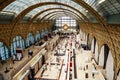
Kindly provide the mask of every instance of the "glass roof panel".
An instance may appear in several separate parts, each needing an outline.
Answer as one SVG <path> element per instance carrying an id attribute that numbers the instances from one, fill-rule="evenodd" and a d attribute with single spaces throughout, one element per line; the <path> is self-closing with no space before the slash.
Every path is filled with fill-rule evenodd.
<path id="1" fill-rule="evenodd" d="M 79 11 L 84 11 L 85 9 L 76 3 L 70 0 L 17 0 L 15 1 L 9 5 L 5 8 L 2 10 L 5 11 L 15 12 L 17 15 L 25 9 L 32 5 L 42 2 L 58 2 L 62 3 L 67 4 L 75 8 L 81 10 Z M 61 6 L 60 5 L 60 7 L 61 7 Z"/>
<path id="2" fill-rule="evenodd" d="M 7 11 L 14 12 L 17 14 L 18 14 L 23 11 L 23 9 L 27 8 L 28 6 L 27 5 L 22 3 L 19 1 L 15 1 L 3 9 L 3 11 Z"/>
<path id="3" fill-rule="evenodd" d="M 30 11 L 27 15 L 26 13 L 26 16 L 32 17 L 31 18 L 38 13 L 49 8 L 60 8 L 59 6 L 55 5 L 47 5 L 45 6 L 40 7 L 33 9 L 35 10 Z M 61 6 L 61 8 L 66 9 L 76 13 L 77 15 L 81 16 L 79 13 L 72 9 L 64 6 Z M 50 12 L 52 12 L 50 10 L 45 12 L 39 16 L 37 17 L 39 18 L 45 15 Z M 59 10 L 60 10 L 61 9 L 59 9 Z M 58 10 L 57 9 L 57 11 L 58 11 Z"/>
<path id="4" fill-rule="evenodd" d="M 78 12 L 74 11 L 74 10 L 64 6 L 61 6 L 61 8 L 67 9 L 72 11 L 81 16 L 82 15 L 78 14 Z M 37 17 L 38 18 L 43 17 L 41 16 L 45 15 L 50 12 L 50 11 L 51 10 L 47 11 Z M 49 6 L 51 5 L 47 5 L 46 8 L 40 7 L 38 7 L 42 10 L 47 9 L 49 7 L 50 8 Z M 53 8 L 57 7 L 55 8 L 60 8 L 58 6 L 52 5 L 51 8 Z M 39 12 L 40 12 L 40 11 L 39 10 Z M 55 6 L 55 7 L 54 7 L 54 6 Z"/>
<path id="5" fill-rule="evenodd" d="M 84 8 L 73 1 L 71 0 L 16 0 L 10 4 L 3 9 L 3 11 L 7 11 L 16 13 L 15 16 L 16 16 L 24 10 L 30 6 L 38 3 L 45 2 L 59 2 L 65 4 L 67 4 L 77 9 L 87 16 L 89 17 L 89 15 L 87 15 L 87 13 L 88 11 Z M 120 14 L 120 1 L 118 0 L 82 0 L 85 2 L 97 11 L 100 15 L 104 17 L 105 16 L 109 16 L 115 14 Z M 26 15 L 27 16 L 32 17 L 40 11 L 44 9 L 45 9 L 50 8 L 50 6 L 48 7 L 47 5 L 46 8 L 45 7 L 41 7 L 40 9 L 40 7 L 33 10 Z M 64 6 L 58 5 L 56 7 L 60 7 L 60 8 Z M 56 6 L 54 6 L 52 4 L 51 8 L 52 8 Z M 63 7 L 66 8 L 67 10 L 67 7 Z"/>
<path id="6" fill-rule="evenodd" d="M 64 14 L 64 15 L 67 15 L 64 12 L 57 12 L 58 14 Z M 57 13 L 56 13 L 49 14 L 48 16 L 46 16 L 46 19 L 52 15 Z M 43 16 L 45 16 L 44 14 L 41 18 L 43 18 Z M 53 12 L 52 10 L 51 12 Z M 47 13 L 48 14 L 48 13 Z"/>
<path id="7" fill-rule="evenodd" d="M 115 14 L 119 14 L 120 12 L 120 4 L 119 0 L 84 0 L 84 1 L 97 11 L 101 16 L 106 16 L 104 15 L 108 16 L 111 15 Z M 100 12 L 101 9 L 100 8 L 104 9 L 101 11 Z M 106 14 L 107 12 L 107 15 Z"/>
<path id="8" fill-rule="evenodd" d="M 55 5 L 45 5 L 47 6 L 42 6 L 34 9 L 27 14 L 25 15 L 27 16 L 32 15 L 32 17 L 43 10 L 50 8 L 59 8 L 59 6 Z"/>
<path id="9" fill-rule="evenodd" d="M 83 0 L 91 6 L 97 1 L 95 0 Z"/>
<path id="10" fill-rule="evenodd" d="M 60 14 L 62 15 L 59 14 L 57 15 L 52 17 L 48 20 L 55 20 L 61 17 L 67 16 L 65 15 L 64 15 Z M 70 15 L 69 17 L 71 17 L 76 20 L 79 20 L 74 16 Z M 80 18 L 80 20 L 81 20 L 81 19 Z"/>
<path id="11" fill-rule="evenodd" d="M 73 17 L 73 15 L 72 13 L 67 11 L 63 11 L 62 14 L 64 14 L 64 15 Z M 52 14 L 51 14 L 47 16 L 46 17 L 45 19 L 48 19 Z M 77 16 L 75 15 L 74 15 L 75 18 Z M 57 11 L 61 11 L 63 10 L 59 10 Z M 54 11 L 53 9 L 52 12 Z M 69 13 L 71 14 L 68 14 Z"/>

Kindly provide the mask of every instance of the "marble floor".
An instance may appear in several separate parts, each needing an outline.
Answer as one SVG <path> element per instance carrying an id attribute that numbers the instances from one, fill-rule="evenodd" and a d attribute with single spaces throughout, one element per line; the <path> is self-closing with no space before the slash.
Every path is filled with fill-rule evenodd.
<path id="1" fill-rule="evenodd" d="M 71 49 L 75 49 L 76 61 L 75 59 L 76 63 L 76 68 L 77 78 L 67 79 L 68 80 L 73 80 L 71 79 L 78 80 L 99 80 L 97 79 L 101 80 L 105 80 L 105 79 L 100 70 L 99 69 L 95 69 L 95 68 L 97 65 L 94 60 L 95 59 L 91 59 L 94 58 L 94 54 L 89 50 L 90 51 L 86 50 L 82 49 L 84 48 L 78 48 L 80 49 L 75 48 L 75 43 L 73 40 L 73 44 Z M 43 73 L 43 77 L 40 79 L 45 79 L 45 80 L 49 79 L 53 80 L 56 79 L 57 75 L 60 71 L 58 71 L 59 67 L 59 65 L 55 65 L 57 63 L 56 61 L 56 57 L 57 56 L 53 55 L 51 57 L 52 60 L 50 61 L 51 65 L 53 63 L 55 64 L 50 66 L 52 67 L 51 68 L 49 71 L 49 69 Z M 58 80 L 66 80 L 66 76 L 68 73 L 66 75 L 66 65 L 68 65 L 68 63 L 66 59 L 69 52 L 68 53 L 66 49 L 65 54 L 66 55 L 60 56 L 60 59 L 64 59 L 63 65 L 64 63 L 62 70 L 61 69 L 60 79 Z M 60 42 L 61 43 L 57 45 L 61 46 L 61 50 L 62 49 L 65 47 L 62 47 L 66 45 L 62 43 L 65 42 L 64 40 Z M 66 43 L 70 41 L 69 40 L 67 41 L 66 42 Z M 74 74 L 73 72 L 70 74 Z M 69 45 L 68 47 L 70 48 Z M 94 77 L 93 75 L 94 73 Z"/>
<path id="2" fill-rule="evenodd" d="M 101 80 L 105 80 L 102 74 L 99 69 L 95 70 L 95 66 L 97 66 L 94 60 L 92 60 L 90 59 L 94 57 L 94 56 L 91 51 L 85 50 L 84 50 L 81 48 L 79 48 L 79 49 L 75 47 L 75 42 L 73 39 L 72 43 L 72 47 L 70 47 L 70 45 L 71 40 L 67 39 L 62 39 L 64 40 L 61 40 L 57 47 L 53 50 L 55 50 L 58 48 L 61 50 L 57 51 L 61 54 L 58 55 L 54 55 L 54 51 L 52 53 L 49 59 L 50 62 L 50 66 L 47 66 L 47 70 L 45 71 L 44 72 L 42 76 L 41 80 L 53 80 L 57 79 L 59 73 L 60 77 L 59 75 L 59 80 L 66 80 L 66 75 L 67 77 L 68 73 L 65 71 L 67 70 L 68 60 L 68 56 L 69 52 L 68 49 L 75 49 L 76 61 L 76 68 L 77 78 L 72 78 L 75 80 L 99 80 L 97 79 Z M 10 76 L 11 74 L 14 69 L 18 69 L 22 63 L 23 64 L 26 61 L 30 60 L 33 57 L 29 56 L 28 58 L 28 49 L 31 49 L 33 52 L 35 56 L 36 52 L 40 47 L 36 46 L 31 46 L 31 47 L 27 49 L 23 52 L 23 56 L 24 56 L 22 60 L 20 61 L 15 61 L 13 65 L 13 62 L 10 60 L 9 60 L 4 64 L 0 66 L 0 73 L 2 73 L 4 77 L 5 76 L 6 76 L 4 80 L 10 80 L 9 74 Z M 59 58 L 59 61 L 64 60 L 62 64 L 61 72 L 59 69 L 60 67 L 60 63 L 55 59 Z M 8 68 L 9 72 L 5 73 L 4 72 L 6 67 Z M 86 72 L 88 77 L 89 78 L 84 78 L 86 77 Z M 93 74 L 94 72 L 94 77 L 92 76 Z M 66 46 L 66 43 L 67 45 L 68 43 L 69 45 Z M 88 66 L 86 69 L 86 65 Z M 14 67 L 11 69 L 9 68 Z M 67 79 L 67 80 L 71 80 L 69 79 Z M 73 74 L 75 73 L 70 73 Z M 84 41 L 83 43 L 85 43 Z M 95 65 L 93 65 L 94 63 Z"/>
<path id="3" fill-rule="evenodd" d="M 94 60 L 95 59 L 90 59 L 94 56 L 93 53 L 90 51 L 83 50 L 82 52 L 80 51 L 79 53 L 75 53 L 77 54 L 76 57 L 77 61 L 76 59 L 77 72 L 77 76 L 78 80 L 99 80 L 97 79 L 101 80 L 105 80 L 102 74 L 99 69 L 95 69 L 95 68 L 97 65 Z M 88 74 L 88 78 L 86 78 L 86 72 Z M 93 74 L 94 72 L 94 77 L 92 76 Z"/>

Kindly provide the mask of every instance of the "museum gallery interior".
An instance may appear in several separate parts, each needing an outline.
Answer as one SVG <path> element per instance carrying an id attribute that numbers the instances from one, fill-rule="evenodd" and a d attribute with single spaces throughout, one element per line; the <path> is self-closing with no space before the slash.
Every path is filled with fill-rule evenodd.
<path id="1" fill-rule="evenodd" d="M 0 0 L 0 80 L 120 80 L 120 0 Z"/>

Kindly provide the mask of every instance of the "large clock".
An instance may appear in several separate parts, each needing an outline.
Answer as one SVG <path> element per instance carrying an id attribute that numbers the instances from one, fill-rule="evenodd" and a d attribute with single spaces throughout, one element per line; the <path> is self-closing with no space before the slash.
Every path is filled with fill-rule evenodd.
<path id="1" fill-rule="evenodd" d="M 63 27 L 64 30 L 67 30 L 68 29 L 68 25 L 66 23 Z"/>

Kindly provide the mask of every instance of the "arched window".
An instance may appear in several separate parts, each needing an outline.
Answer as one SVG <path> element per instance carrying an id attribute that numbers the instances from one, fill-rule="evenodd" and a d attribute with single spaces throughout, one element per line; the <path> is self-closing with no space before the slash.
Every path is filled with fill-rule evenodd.
<path id="1" fill-rule="evenodd" d="M 92 39 L 91 49 L 94 54 L 95 52 L 96 42 L 96 38 L 94 37 L 93 41 Z"/>
<path id="2" fill-rule="evenodd" d="M 5 59 L 9 58 L 9 51 L 7 47 L 1 42 L 0 43 L 0 58 L 3 60 L 7 60 Z"/>
<path id="3" fill-rule="evenodd" d="M 34 42 L 34 37 L 32 33 L 29 33 L 27 36 L 26 43 L 26 47 L 28 47 L 32 45 L 33 43 L 34 45 L 35 40 Z"/>
<path id="4" fill-rule="evenodd" d="M 67 16 L 63 16 L 65 17 L 61 17 L 57 19 L 56 18 L 55 25 L 57 29 L 62 29 L 65 24 L 67 25 L 69 29 L 74 29 L 75 30 L 77 25 L 77 21 L 71 17 Z"/>
<path id="5" fill-rule="evenodd" d="M 91 47 L 91 51 L 95 54 L 95 59 L 98 64 L 98 44 L 95 37 L 94 38 L 92 41 Z"/>
<path id="6" fill-rule="evenodd" d="M 105 69 L 106 68 L 106 64 L 108 57 L 109 52 L 109 48 L 107 44 L 104 44 L 104 63 L 103 68 Z"/>
<path id="7" fill-rule="evenodd" d="M 96 40 L 95 49 L 95 59 L 98 64 L 98 44 Z"/>
<path id="8" fill-rule="evenodd" d="M 22 48 L 24 49 L 25 48 L 24 41 L 21 36 L 16 36 L 13 40 L 13 41 L 11 45 L 11 55 L 15 54 L 16 52 L 16 48 L 19 48 L 17 47 Z"/>
<path id="9" fill-rule="evenodd" d="M 90 39 L 90 35 L 88 33 L 87 38 L 87 49 L 90 50 L 91 50 L 91 46 Z"/>
<path id="10" fill-rule="evenodd" d="M 42 31 L 41 36 L 42 40 L 44 37 L 45 33 L 46 32 Z"/>
<path id="11" fill-rule="evenodd" d="M 36 35 L 35 40 L 38 41 L 40 40 L 40 34 L 38 30 L 36 33 Z"/>
<path id="12" fill-rule="evenodd" d="M 99 65 L 102 66 L 104 65 L 104 52 L 105 54 L 104 49 L 105 46 L 102 46 L 100 51 L 99 60 Z"/>
<path id="13" fill-rule="evenodd" d="M 107 44 L 104 44 L 101 49 L 100 52 L 99 61 L 99 65 L 103 66 L 104 70 L 106 67 L 106 63 L 108 58 L 109 52 L 109 48 Z"/>
<path id="14" fill-rule="evenodd" d="M 107 62 L 106 60 L 106 71 L 108 78 L 108 80 L 113 80 L 114 74 L 114 60 L 112 55 L 111 50 L 109 50 Z"/>
<path id="15" fill-rule="evenodd" d="M 102 67 L 106 70 L 106 74 L 108 78 L 108 80 L 113 80 L 114 74 L 114 60 L 110 49 L 107 44 L 104 44 L 101 48 L 100 52 L 99 61 L 99 65 L 102 66 L 104 66 Z"/>
<path id="16" fill-rule="evenodd" d="M 45 32 L 45 34 L 48 34 L 48 29 L 46 29 Z"/>

